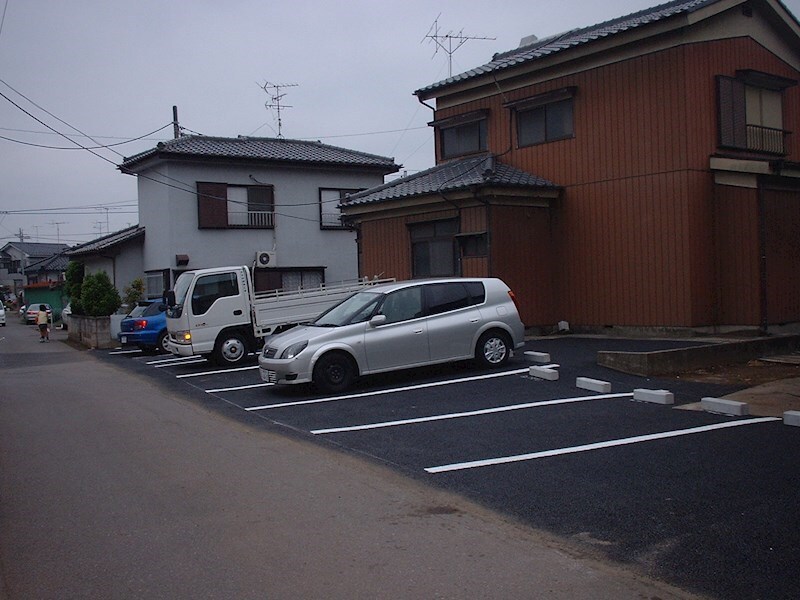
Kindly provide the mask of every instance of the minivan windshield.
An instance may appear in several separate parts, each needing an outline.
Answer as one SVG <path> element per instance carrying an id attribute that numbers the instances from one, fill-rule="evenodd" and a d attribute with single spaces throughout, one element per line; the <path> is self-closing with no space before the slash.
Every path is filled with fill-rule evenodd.
<path id="1" fill-rule="evenodd" d="M 376 307 L 384 297 L 384 294 L 371 292 L 359 292 L 339 303 L 321 315 L 311 323 L 313 326 L 322 327 L 339 327 L 368 320 L 374 312 Z"/>

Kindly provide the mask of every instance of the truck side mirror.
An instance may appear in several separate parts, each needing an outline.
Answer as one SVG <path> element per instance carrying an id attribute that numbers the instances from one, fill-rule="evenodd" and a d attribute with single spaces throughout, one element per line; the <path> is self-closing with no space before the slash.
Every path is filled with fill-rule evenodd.
<path id="1" fill-rule="evenodd" d="M 174 290 L 169 290 L 164 293 L 164 297 L 163 299 L 165 304 L 170 308 L 176 305 L 176 299 Z"/>

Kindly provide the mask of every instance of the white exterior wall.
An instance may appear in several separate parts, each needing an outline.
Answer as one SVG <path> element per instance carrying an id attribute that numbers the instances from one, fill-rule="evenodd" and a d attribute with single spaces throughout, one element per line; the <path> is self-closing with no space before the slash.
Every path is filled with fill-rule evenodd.
<path id="1" fill-rule="evenodd" d="M 305 267 L 325 267 L 325 280 L 330 283 L 358 278 L 357 250 L 355 232 L 346 230 L 320 230 L 319 188 L 360 189 L 372 187 L 383 184 L 382 174 L 366 174 L 343 170 L 287 167 L 273 168 L 231 165 L 221 166 L 205 163 L 161 163 L 154 168 L 144 170 L 138 179 L 139 223 L 146 231 L 143 259 L 143 271 L 178 268 L 175 261 L 178 254 L 189 255 L 188 269 L 205 268 L 230 265 L 252 265 L 257 251 L 277 251 L 276 266 L 288 268 Z M 274 187 L 275 229 L 198 229 L 197 181 L 224 183 L 231 185 L 270 185 Z"/>
<path id="2" fill-rule="evenodd" d="M 138 238 L 125 244 L 118 254 L 112 257 L 87 256 L 77 258 L 80 262 L 84 263 L 85 275 L 96 273 L 100 271 L 105 271 L 121 296 L 124 288 L 130 285 L 133 279 L 143 277 L 142 238 Z"/>

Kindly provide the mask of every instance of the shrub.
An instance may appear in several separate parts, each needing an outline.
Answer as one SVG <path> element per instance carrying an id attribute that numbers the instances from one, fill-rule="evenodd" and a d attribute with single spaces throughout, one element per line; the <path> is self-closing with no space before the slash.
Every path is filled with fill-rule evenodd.
<path id="1" fill-rule="evenodd" d="M 69 297 L 73 314 L 80 315 L 84 314 L 84 310 L 81 301 L 81 289 L 85 271 L 83 263 L 70 261 L 65 272 L 65 294 Z"/>
<path id="2" fill-rule="evenodd" d="M 122 300 L 123 304 L 127 306 L 129 312 L 136 304 L 136 303 L 143 299 L 145 288 L 144 281 L 140 278 L 136 278 L 131 283 L 131 284 L 123 289 L 123 296 Z"/>
<path id="3" fill-rule="evenodd" d="M 81 304 L 86 315 L 91 316 L 108 316 L 114 313 L 121 305 L 121 300 L 118 292 L 111 282 L 107 274 L 103 270 L 99 272 L 85 276 L 81 288 Z"/>

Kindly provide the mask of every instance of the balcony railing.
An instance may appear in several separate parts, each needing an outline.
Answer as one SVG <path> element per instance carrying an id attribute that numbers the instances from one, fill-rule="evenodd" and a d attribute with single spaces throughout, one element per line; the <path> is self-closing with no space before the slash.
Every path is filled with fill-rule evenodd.
<path id="1" fill-rule="evenodd" d="M 254 228 L 274 228 L 274 211 L 228 211 L 228 227 Z"/>
<path id="2" fill-rule="evenodd" d="M 748 124 L 746 129 L 747 133 L 747 149 L 753 151 L 779 155 L 785 155 L 789 153 L 788 148 L 788 141 L 790 132 L 780 129 L 766 127 Z"/>

